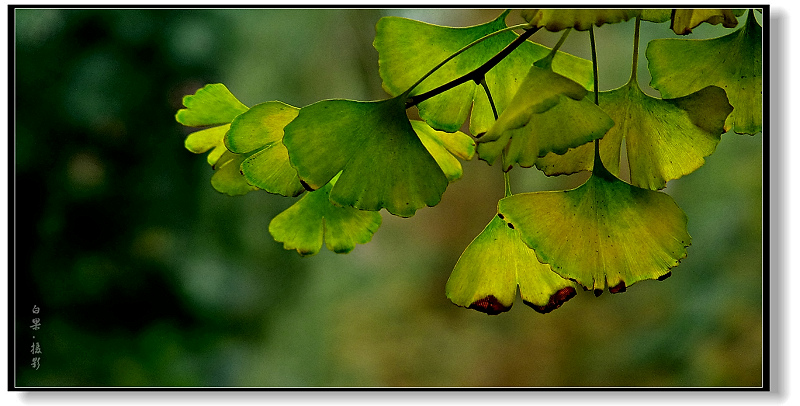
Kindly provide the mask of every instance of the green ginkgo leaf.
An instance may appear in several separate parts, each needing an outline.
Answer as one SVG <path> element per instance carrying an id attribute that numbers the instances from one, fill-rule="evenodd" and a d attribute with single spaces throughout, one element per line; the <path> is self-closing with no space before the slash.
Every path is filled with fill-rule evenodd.
<path id="1" fill-rule="evenodd" d="M 576 294 L 574 283 L 559 276 L 551 271 L 550 267 L 539 262 L 534 251 L 528 248 L 520 238 L 517 231 L 512 229 L 499 217 L 495 216 L 482 232 L 473 240 L 460 257 L 446 285 L 446 295 L 454 304 L 492 314 L 496 314 L 509 310 L 513 304 L 518 287 L 524 303 L 541 313 L 547 313 L 559 307 Z"/>
<path id="2" fill-rule="evenodd" d="M 651 41 L 648 45 L 646 53 L 652 78 L 650 85 L 661 92 L 663 98 L 673 98 L 685 96 L 711 85 L 719 86 L 726 91 L 729 100 L 734 109 L 726 121 L 725 130 L 732 129 L 739 134 L 755 134 L 762 131 L 762 30 L 751 10 L 743 26 L 730 34 L 718 38 L 705 40 L 675 39 L 659 39 Z"/>
<path id="3" fill-rule="evenodd" d="M 486 35 L 507 27 L 505 23 L 506 11 L 493 21 L 480 25 L 462 28 L 445 27 L 397 17 L 384 17 L 378 22 L 374 46 L 379 53 L 379 71 L 385 91 L 394 96 L 404 93 L 433 67 L 470 43 Z M 422 102 L 417 106 L 421 117 L 434 128 L 449 132 L 458 130 L 470 115 L 470 132 L 475 135 L 485 133 L 494 122 L 494 115 L 485 93 L 477 90 L 477 85 L 470 81 Z M 491 91 L 498 112 L 502 112 L 508 105 L 532 62 L 549 55 L 550 49 L 527 40 L 505 58 L 485 75 L 486 82 Z M 470 72 L 484 63 L 517 38 L 517 33 L 503 32 L 487 39 L 472 47 L 443 66 L 411 91 L 410 96 L 424 93 Z M 553 59 L 553 70 L 576 81 L 588 89 L 592 88 L 593 80 L 591 62 L 559 51 Z"/>
<path id="4" fill-rule="evenodd" d="M 276 241 L 283 243 L 285 250 L 296 250 L 302 256 L 313 255 L 319 252 L 324 241 L 328 249 L 337 253 L 346 253 L 352 251 L 357 244 L 364 244 L 370 241 L 373 235 L 379 227 L 382 219 L 379 212 L 362 211 L 349 207 L 340 207 L 332 204 L 329 199 L 330 192 L 336 181 L 335 177 L 331 182 L 320 189 L 306 194 L 286 210 L 274 217 L 269 226 L 269 231 Z"/>
<path id="5" fill-rule="evenodd" d="M 705 157 L 714 152 L 724 130 L 724 121 L 732 109 L 723 90 L 715 86 L 708 87 L 684 97 L 673 99 L 658 99 L 644 94 L 634 80 L 620 88 L 600 93 L 600 106 L 616 123 L 600 141 L 600 155 L 608 170 L 617 177 L 620 173 L 620 156 L 623 139 L 626 144 L 631 183 L 638 187 L 655 190 L 664 188 L 667 182 L 693 172 L 705 163 Z M 572 150 L 561 156 L 547 156 L 537 161 L 536 165 L 547 174 L 573 173 L 577 170 L 588 170 L 592 168 L 593 149 L 590 145 Z"/>
<path id="6" fill-rule="evenodd" d="M 694 28 L 705 22 L 714 25 L 722 24 L 725 28 L 732 28 L 737 26 L 738 21 L 732 10 L 728 9 L 675 9 L 673 14 L 670 28 L 678 35 L 685 35 L 691 33 Z"/>
<path id="7" fill-rule="evenodd" d="M 543 27 L 549 31 L 556 32 L 568 28 L 573 28 L 580 31 L 588 30 L 592 25 L 599 26 L 609 23 L 617 23 L 628 20 L 635 17 L 639 14 L 640 10 L 632 9 L 528 9 L 521 12 L 521 17 L 534 26 L 539 27 Z"/>
<path id="8" fill-rule="evenodd" d="M 459 131 L 451 133 L 435 130 L 423 121 L 415 120 L 411 120 L 412 127 L 427 150 L 434 158 L 451 183 L 462 176 L 463 172 L 462 166 L 456 157 L 465 160 L 470 160 L 473 156 L 475 152 L 475 143 L 473 139 L 467 135 Z"/>
<path id="9" fill-rule="evenodd" d="M 525 193 L 504 198 L 499 203 L 499 210 L 508 224 L 518 230 L 523 241 L 535 251 L 540 261 L 549 264 L 553 271 L 590 289 L 598 295 L 608 286 L 612 293 L 621 292 L 638 281 L 649 279 L 665 279 L 685 255 L 691 239 L 687 231 L 687 217 L 670 196 L 665 193 L 643 189 L 625 183 L 604 170 L 597 170 L 583 185 L 569 191 Z"/>
<path id="10" fill-rule="evenodd" d="M 325 185 L 340 171 L 342 175 L 330 193 L 330 200 L 339 205 L 377 211 L 384 208 L 392 214 L 405 217 L 412 216 L 420 207 L 437 205 L 448 184 L 446 175 L 419 139 L 407 117 L 404 104 L 405 94 L 395 98 L 376 102 L 363 102 L 347 100 L 331 100 L 321 101 L 301 109 L 298 116 L 284 128 L 284 143 L 288 150 L 290 162 L 308 188 L 315 190 Z"/>
<path id="11" fill-rule="evenodd" d="M 504 170 L 509 170 L 516 163 L 523 167 L 532 167 L 537 159 L 549 153 L 564 154 L 567 150 L 601 137 L 614 125 L 614 121 L 602 110 L 586 98 L 587 92 L 581 85 L 548 69 L 533 65 L 510 105 L 499 117 L 497 121 L 484 136 L 478 139 L 478 151 L 481 159 L 492 164 L 508 144 L 508 150 L 504 160 Z"/>
<path id="12" fill-rule="evenodd" d="M 230 91 L 222 84 L 209 84 L 199 89 L 194 94 L 185 96 L 182 103 L 187 108 L 178 110 L 175 117 L 178 122 L 186 126 L 193 127 L 219 126 L 191 133 L 186 139 L 185 146 L 188 150 L 194 153 L 202 153 L 212 150 L 207 158 L 209 165 L 213 166 L 226 150 L 223 141 L 224 135 L 228 128 L 227 124 L 231 123 L 236 116 L 248 110 L 248 108 L 232 95 Z"/>
<path id="13" fill-rule="evenodd" d="M 284 133 L 282 129 L 298 115 L 299 109 L 278 101 L 260 103 L 234 119 L 225 137 L 225 144 L 230 151 L 249 156 L 242 162 L 241 169 L 242 173 L 248 182 L 268 192 L 288 196 L 297 196 L 305 191 L 294 168 L 290 165 L 288 153 L 282 141 Z"/>
<path id="14" fill-rule="evenodd" d="M 250 184 L 240 172 L 240 166 L 247 155 L 235 154 L 229 151 L 225 151 L 217 161 L 213 167 L 215 172 L 212 176 L 211 181 L 212 186 L 218 191 L 232 196 L 243 195 L 251 191 L 258 190 L 258 188 Z"/>

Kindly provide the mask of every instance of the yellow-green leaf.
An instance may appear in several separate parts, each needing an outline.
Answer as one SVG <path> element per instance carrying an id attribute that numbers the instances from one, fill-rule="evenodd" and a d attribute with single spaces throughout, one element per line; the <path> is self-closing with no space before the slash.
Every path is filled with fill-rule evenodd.
<path id="1" fill-rule="evenodd" d="M 534 251 L 528 248 L 520 239 L 517 231 L 512 229 L 496 215 L 482 232 L 473 240 L 460 257 L 446 285 L 446 295 L 454 304 L 492 314 L 497 314 L 509 310 L 513 304 L 518 286 L 524 303 L 541 313 L 547 313 L 559 307 L 576 294 L 575 284 L 559 276 L 551 271 L 550 267 L 539 262 Z"/>
<path id="2" fill-rule="evenodd" d="M 411 125 L 419 138 L 427 150 L 434 158 L 451 183 L 462 176 L 463 172 L 462 166 L 456 157 L 466 160 L 470 160 L 475 152 L 475 143 L 473 139 L 467 135 L 459 131 L 451 133 L 435 130 L 422 121 L 416 120 L 411 120 Z"/>
<path id="3" fill-rule="evenodd" d="M 532 9 L 522 10 L 521 17 L 531 24 L 537 27 L 542 27 L 550 31 L 554 32 L 569 28 L 573 28 L 580 31 L 588 30 L 592 25 L 599 26 L 609 23 L 616 23 L 629 20 L 639 14 L 639 10 L 633 9 L 568 9 Z"/>
<path id="4" fill-rule="evenodd" d="M 510 196 L 501 200 L 498 207 L 506 222 L 518 230 L 523 241 L 535 251 L 540 261 L 549 264 L 556 273 L 600 294 L 607 285 L 612 293 L 620 292 L 638 281 L 649 279 L 664 279 L 686 254 L 691 238 L 687 231 L 687 217 L 670 196 L 665 193 L 643 189 L 630 185 L 601 170 L 597 170 L 581 187 L 567 191 L 527 193 Z"/>
<path id="5" fill-rule="evenodd" d="M 283 243 L 285 250 L 296 250 L 302 256 L 313 255 L 319 252 L 324 241 L 327 248 L 335 253 L 347 253 L 353 250 L 357 244 L 364 244 L 369 242 L 381 223 L 381 216 L 378 212 L 362 211 L 348 207 L 340 207 L 332 204 L 329 199 L 330 192 L 339 176 L 320 189 L 306 194 L 298 201 L 286 210 L 274 217 L 269 226 L 269 231 L 276 241 Z"/>
<path id="6" fill-rule="evenodd" d="M 659 39 L 651 41 L 648 45 L 646 53 L 652 78 L 650 85 L 661 92 L 663 98 L 675 98 L 685 96 L 711 85 L 718 86 L 724 89 L 730 102 L 734 109 L 726 121 L 725 130 L 731 129 L 740 134 L 756 134 L 762 130 L 762 29 L 751 10 L 742 28 L 722 37 L 705 40 L 675 39 Z"/>

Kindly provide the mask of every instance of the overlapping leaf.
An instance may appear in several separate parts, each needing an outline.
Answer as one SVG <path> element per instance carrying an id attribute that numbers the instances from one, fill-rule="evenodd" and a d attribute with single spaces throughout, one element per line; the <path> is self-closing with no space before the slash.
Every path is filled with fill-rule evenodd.
<path id="1" fill-rule="evenodd" d="M 212 186 L 218 191 L 232 196 L 245 194 L 258 189 L 247 183 L 240 171 L 240 165 L 247 156 L 232 153 L 227 150 L 224 144 L 224 138 L 231 126 L 231 122 L 238 116 L 248 111 L 247 107 L 236 99 L 223 84 L 209 84 L 198 90 L 194 95 L 188 95 L 183 98 L 183 103 L 186 108 L 179 110 L 176 114 L 176 120 L 181 124 L 192 127 L 212 126 L 192 133 L 185 139 L 185 147 L 190 151 L 198 154 L 211 151 L 207 156 L 207 162 L 211 165 L 215 172 L 211 179 Z"/>
<path id="2" fill-rule="evenodd" d="M 385 90 L 393 96 L 403 93 L 433 67 L 468 44 L 490 33 L 506 28 L 505 19 L 508 12 L 504 12 L 496 20 L 477 26 L 461 28 L 444 27 L 398 17 L 384 17 L 378 23 L 374 45 L 379 53 L 380 74 Z M 451 132 L 458 130 L 465 121 L 471 110 L 470 132 L 475 135 L 485 133 L 494 122 L 494 115 L 484 92 L 476 90 L 478 85 L 470 81 L 422 102 L 418 105 L 420 116 L 435 129 Z M 526 41 L 486 74 L 485 80 L 492 92 L 493 99 L 499 112 L 506 108 L 526 74 L 531 63 L 544 57 L 550 52 L 550 48 Z M 449 62 L 411 91 L 411 96 L 426 92 L 474 70 L 516 39 L 517 35 L 512 32 L 505 32 L 496 35 L 474 46 Z M 559 51 L 553 61 L 553 70 L 576 81 L 586 88 L 593 87 L 591 62 Z"/>
<path id="3" fill-rule="evenodd" d="M 599 26 L 609 23 L 616 23 L 628 20 L 637 16 L 640 10 L 632 9 L 528 9 L 521 12 L 521 16 L 528 22 L 537 27 L 543 27 L 549 31 L 556 32 L 568 28 L 573 28 L 580 31 L 588 30 L 592 25 Z"/>
<path id="4" fill-rule="evenodd" d="M 288 150 L 290 161 L 301 179 L 310 189 L 318 189 L 326 184 L 341 171 L 341 176 L 330 194 L 330 199 L 338 205 L 376 211 L 385 208 L 393 214 L 405 217 L 412 216 L 418 208 L 437 205 L 448 184 L 448 178 L 417 136 L 406 115 L 404 103 L 405 95 L 396 98 L 375 102 L 362 102 L 346 100 L 326 100 L 302 108 L 296 118 L 284 128 L 284 143 Z"/>
<path id="5" fill-rule="evenodd" d="M 226 150 L 216 162 L 213 167 L 215 172 L 212 176 L 211 181 L 212 186 L 218 191 L 232 196 L 243 195 L 251 191 L 258 190 L 258 188 L 250 184 L 240 172 L 240 166 L 246 158 L 246 155 L 236 154 Z"/>
<path id="6" fill-rule="evenodd" d="M 724 91 L 716 86 L 707 87 L 684 97 L 666 100 L 654 98 L 643 93 L 634 79 L 618 89 L 600 93 L 600 106 L 616 123 L 600 141 L 600 155 L 608 170 L 616 176 L 620 175 L 620 153 L 623 140 L 626 144 L 631 183 L 636 186 L 654 190 L 663 188 L 669 180 L 676 179 L 692 172 L 704 164 L 704 158 L 714 152 L 724 130 L 723 125 L 732 108 L 729 104 Z M 549 175 L 575 172 L 579 170 L 589 170 L 592 166 L 593 149 L 591 144 L 568 151 L 564 156 L 547 155 L 536 162 L 537 167 Z"/>
<path id="7" fill-rule="evenodd" d="M 288 196 L 296 196 L 302 193 L 304 189 L 294 168 L 290 165 L 288 153 L 282 141 L 284 133 L 283 128 L 297 116 L 299 109 L 281 102 L 273 101 L 259 104 L 234 119 L 225 138 L 225 143 L 228 149 L 235 153 L 247 155 L 246 159 L 241 161 L 241 171 L 246 181 L 268 192 Z"/>
<path id="8" fill-rule="evenodd" d="M 509 170 L 516 162 L 524 167 L 532 167 L 537 159 L 549 153 L 564 154 L 567 150 L 601 137 L 614 125 L 614 121 L 596 105 L 586 98 L 587 92 L 581 85 L 550 70 L 546 63 L 541 67 L 536 63 L 530 69 L 510 105 L 500 116 L 494 126 L 479 140 L 478 152 L 481 158 L 491 164 L 501 154 L 505 147 L 509 145 L 503 164 L 504 170 Z"/>
<path id="9" fill-rule="evenodd" d="M 298 201 L 286 210 L 279 214 L 270 222 L 269 229 L 275 240 L 284 244 L 284 248 L 288 250 L 294 249 L 302 256 L 313 255 L 319 252 L 324 241 L 328 249 L 337 253 L 346 253 L 352 251 L 357 244 L 363 244 L 368 243 L 381 224 L 381 216 L 378 212 L 362 211 L 349 207 L 340 207 L 332 204 L 329 199 L 330 192 L 336 182 L 336 178 L 320 189 L 306 194 Z"/>
<path id="10" fill-rule="evenodd" d="M 547 313 L 559 307 L 576 294 L 575 284 L 559 276 L 551 271 L 550 267 L 539 262 L 535 253 L 522 242 L 516 230 L 512 229 L 496 215 L 482 232 L 473 240 L 460 257 L 446 285 L 446 296 L 457 305 L 471 308 L 490 314 L 496 314 L 509 310 L 513 304 L 518 286 L 524 303 L 541 313 Z"/>
<path id="11" fill-rule="evenodd" d="M 718 38 L 705 40 L 671 39 L 660 39 L 651 41 L 648 45 L 646 53 L 652 78 L 651 86 L 660 91 L 663 98 L 673 98 L 685 96 L 711 85 L 719 86 L 726 91 L 729 100 L 734 109 L 726 121 L 725 130 L 731 129 L 740 134 L 756 134 L 762 130 L 762 31 L 751 10 L 743 27 L 729 34 Z"/>
<path id="12" fill-rule="evenodd" d="M 503 198 L 499 204 L 499 211 L 510 225 L 518 230 L 523 241 L 535 251 L 540 261 L 549 264 L 553 271 L 594 291 L 597 296 L 608 286 L 612 293 L 620 292 L 638 281 L 649 279 L 664 279 L 686 254 L 691 238 L 686 230 L 687 218 L 670 196 L 664 193 L 643 189 L 627 184 L 600 168 L 580 187 L 569 191 L 525 193 Z"/>
<path id="13" fill-rule="evenodd" d="M 434 158 L 447 177 L 448 181 L 452 182 L 460 178 L 463 174 L 463 170 L 458 158 L 465 160 L 470 160 L 473 156 L 475 152 L 475 143 L 473 139 L 467 135 L 459 131 L 451 133 L 435 130 L 422 121 L 412 119 L 411 124 L 413 129 L 427 150 Z"/>
<path id="14" fill-rule="evenodd" d="M 213 166 L 226 150 L 223 141 L 224 134 L 235 117 L 249 109 L 232 95 L 230 91 L 222 84 L 209 84 L 196 91 L 195 95 L 188 95 L 183 98 L 184 109 L 180 109 L 176 114 L 176 120 L 183 125 L 191 127 L 197 127 L 216 126 L 189 134 L 185 142 L 185 148 L 194 153 L 202 153 L 212 150 L 207 158 L 209 165 Z"/>

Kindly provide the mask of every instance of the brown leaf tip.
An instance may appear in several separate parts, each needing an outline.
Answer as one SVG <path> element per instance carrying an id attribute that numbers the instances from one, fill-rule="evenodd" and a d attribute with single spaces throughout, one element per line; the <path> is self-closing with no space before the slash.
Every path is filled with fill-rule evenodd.
<path id="1" fill-rule="evenodd" d="M 672 275 L 671 272 L 667 272 L 666 274 L 662 275 L 657 278 L 658 281 L 662 281 L 668 278 Z"/>
<path id="2" fill-rule="evenodd" d="M 540 306 L 534 304 L 527 301 L 523 300 L 524 303 L 538 312 L 544 314 L 548 313 L 562 306 L 566 302 L 576 295 L 577 293 L 574 287 L 569 286 L 558 291 L 551 296 L 547 304 Z"/>
<path id="3" fill-rule="evenodd" d="M 486 297 L 478 300 L 471 304 L 468 308 L 483 312 L 489 315 L 496 315 L 508 311 L 511 307 L 506 307 L 499 303 L 495 296 L 489 295 Z"/>
<path id="4" fill-rule="evenodd" d="M 609 287 L 609 292 L 613 294 L 625 292 L 627 288 L 624 281 L 621 281 L 620 283 L 615 286 L 611 287 Z"/>

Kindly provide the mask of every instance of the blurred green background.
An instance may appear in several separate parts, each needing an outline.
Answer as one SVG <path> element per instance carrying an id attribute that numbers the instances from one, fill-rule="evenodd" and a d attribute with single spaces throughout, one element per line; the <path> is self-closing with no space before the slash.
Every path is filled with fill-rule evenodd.
<path id="1" fill-rule="evenodd" d="M 204 157 L 187 152 L 182 144 L 189 131 L 173 121 L 183 96 L 208 83 L 224 83 L 247 106 L 274 99 L 300 107 L 325 98 L 384 99 L 373 42 L 375 22 L 384 15 L 397 15 L 449 26 L 474 25 L 495 18 L 501 10 L 320 10 L 12 9 L 15 26 L 15 215 L 16 386 L 648 386 L 761 386 L 763 373 L 762 216 L 762 136 L 726 135 L 704 167 L 670 184 L 667 190 L 687 214 L 693 242 L 687 257 L 664 282 L 644 281 L 620 295 L 581 293 L 559 309 L 544 316 L 517 302 L 511 311 L 494 317 L 452 305 L 443 293 L 445 283 L 461 252 L 491 219 L 503 190 L 501 170 L 477 160 L 464 163 L 464 178 L 450 185 L 440 204 L 405 220 L 383 213 L 383 224 L 371 242 L 344 256 L 326 251 L 304 259 L 275 242 L 267 231 L 269 220 L 295 200 L 258 191 L 236 199 L 217 193 L 208 183 L 212 173 Z M 630 74 L 633 21 L 596 29 L 601 91 L 624 85 Z M 537 170 L 512 170 L 514 192 L 562 189 L 579 185 L 586 175 L 548 179 Z M 666 24 L 643 23 L 639 79 L 644 89 L 649 81 L 644 50 L 649 39 L 674 36 Z M 562 49 L 589 59 L 588 33 L 573 32 Z M 706 24 L 695 30 L 692 39 L 718 36 L 730 30 Z M 42 345 L 40 369 L 32 369 L 30 347 L 35 340 Z M 560 35 L 540 31 L 531 40 L 552 46 Z M 41 330 L 30 330 L 33 305 L 40 307 Z"/>

